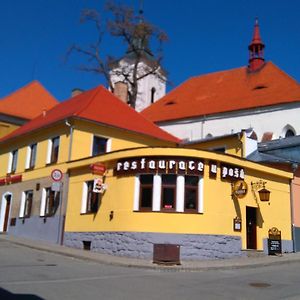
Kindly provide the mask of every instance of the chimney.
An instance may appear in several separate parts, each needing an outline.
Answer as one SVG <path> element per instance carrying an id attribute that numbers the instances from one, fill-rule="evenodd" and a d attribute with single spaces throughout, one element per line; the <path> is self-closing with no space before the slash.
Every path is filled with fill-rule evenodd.
<path id="1" fill-rule="evenodd" d="M 123 102 L 127 104 L 128 102 L 128 87 L 126 83 L 122 82 L 118 81 L 120 82 L 116 82 L 114 86 L 114 95 L 120 99 Z"/>
<path id="2" fill-rule="evenodd" d="M 74 97 L 82 93 L 84 91 L 82 89 L 78 88 L 74 88 L 73 90 L 72 88 L 71 97 Z"/>

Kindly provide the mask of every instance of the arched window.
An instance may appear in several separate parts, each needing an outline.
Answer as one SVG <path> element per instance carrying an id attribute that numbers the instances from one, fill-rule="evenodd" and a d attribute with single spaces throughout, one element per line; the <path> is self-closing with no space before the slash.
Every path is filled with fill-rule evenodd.
<path id="1" fill-rule="evenodd" d="M 286 138 L 291 137 L 296 135 L 296 131 L 291 125 L 287 124 L 283 129 L 281 135 L 282 138 Z"/>
<path id="2" fill-rule="evenodd" d="M 295 135 L 295 134 L 293 130 L 289 129 L 288 129 L 285 134 L 286 139 L 288 137 L 296 136 Z"/>
<path id="3" fill-rule="evenodd" d="M 151 90 L 151 104 L 155 103 L 154 102 L 156 90 L 155 87 L 152 87 Z"/>

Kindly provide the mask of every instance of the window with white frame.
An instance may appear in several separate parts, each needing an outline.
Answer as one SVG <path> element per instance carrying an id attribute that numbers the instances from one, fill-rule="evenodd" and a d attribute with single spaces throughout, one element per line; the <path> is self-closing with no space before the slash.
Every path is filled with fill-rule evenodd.
<path id="1" fill-rule="evenodd" d="M 8 173 L 15 173 L 17 168 L 18 154 L 18 150 L 14 150 L 10 152 L 9 155 L 8 169 Z"/>
<path id="2" fill-rule="evenodd" d="M 92 156 L 93 156 L 110 152 L 111 143 L 111 139 L 110 139 L 103 137 L 94 135 L 93 137 L 92 150 Z"/>
<path id="3" fill-rule="evenodd" d="M 35 143 L 30 145 L 27 148 L 26 163 L 25 168 L 28 169 L 33 169 L 35 166 L 36 160 L 37 144 Z"/>
<path id="4" fill-rule="evenodd" d="M 203 213 L 203 197 L 202 193 L 203 179 L 199 176 L 189 175 L 157 174 L 154 175 L 150 174 L 143 174 L 136 176 L 135 192 L 134 199 L 134 211 L 154 211 L 171 212 L 194 213 Z"/>
<path id="5" fill-rule="evenodd" d="M 40 216 L 50 217 L 54 215 L 55 215 L 56 212 L 60 202 L 60 192 L 54 191 L 51 190 L 51 187 L 48 187 L 43 189 L 42 194 L 41 205 L 40 212 Z"/>
<path id="6" fill-rule="evenodd" d="M 94 180 L 90 180 L 92 181 L 85 181 L 83 185 L 82 201 L 81 214 L 97 213 L 100 203 L 101 198 L 101 194 L 99 193 L 94 192 Z"/>
<path id="7" fill-rule="evenodd" d="M 58 160 L 59 150 L 59 146 L 60 140 L 59 136 L 53 138 L 48 140 L 48 145 L 47 158 L 46 163 L 49 164 L 56 163 Z"/>
<path id="8" fill-rule="evenodd" d="M 22 218 L 29 218 L 31 214 L 32 205 L 33 199 L 33 190 L 29 190 L 22 192 L 20 210 L 19 217 Z"/>

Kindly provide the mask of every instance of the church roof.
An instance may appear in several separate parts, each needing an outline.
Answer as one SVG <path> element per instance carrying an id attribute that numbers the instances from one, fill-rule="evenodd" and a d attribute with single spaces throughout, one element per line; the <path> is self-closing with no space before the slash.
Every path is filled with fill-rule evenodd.
<path id="1" fill-rule="evenodd" d="M 110 126 L 116 127 L 145 135 L 159 139 L 176 143 L 180 142 L 179 139 L 161 129 L 153 123 L 142 116 L 137 112 L 126 104 L 121 101 L 110 92 L 101 86 L 82 93 L 66 101 L 61 103 L 50 110 L 25 124 L 0 140 L 0 143 L 11 139 L 45 127 L 48 127 L 54 124 L 68 119 L 69 118 L 75 118 L 87 120 Z"/>
<path id="2" fill-rule="evenodd" d="M 141 112 L 143 116 L 155 122 L 161 122 L 223 113 L 255 108 L 296 102 L 300 102 L 300 86 L 298 82 L 284 72 L 271 62 L 267 62 L 258 70 L 250 73 L 248 67 L 242 67 L 230 70 L 212 73 L 191 78 L 173 90 L 165 96 Z"/>
<path id="3" fill-rule="evenodd" d="M 41 114 L 44 110 L 48 110 L 58 104 L 58 101 L 37 81 L 34 81 L 5 97 L 0 100 L 0 113 L 6 115 L 13 116 L 29 120 L 34 118 Z"/>

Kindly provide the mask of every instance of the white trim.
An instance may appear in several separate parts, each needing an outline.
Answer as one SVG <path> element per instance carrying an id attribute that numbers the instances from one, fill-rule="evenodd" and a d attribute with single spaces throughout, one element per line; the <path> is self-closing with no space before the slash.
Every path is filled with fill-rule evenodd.
<path id="1" fill-rule="evenodd" d="M 40 216 L 45 216 L 46 200 L 46 189 L 44 188 L 43 187 L 41 201 L 40 212 Z"/>
<path id="2" fill-rule="evenodd" d="M 198 213 L 203 213 L 204 211 L 203 190 L 203 177 L 201 177 L 200 179 L 199 177 L 198 188 Z"/>
<path id="3" fill-rule="evenodd" d="M 111 149 L 112 145 L 112 140 L 113 139 L 109 138 L 107 140 L 106 148 L 106 152 L 111 152 L 111 151 L 112 147 Z"/>
<path id="4" fill-rule="evenodd" d="M 157 174 L 156 173 L 153 177 L 153 190 L 152 207 L 152 211 L 160 211 L 161 209 L 161 193 L 162 179 L 161 175 Z"/>
<path id="5" fill-rule="evenodd" d="M 11 192 L 5 192 L 7 193 L 3 194 L 1 203 L 0 220 L 0 232 L 3 232 L 4 228 L 5 216 L 7 204 L 7 202 L 6 198 L 9 194 L 11 197 L 10 209 L 9 213 L 8 220 L 9 218 L 12 207 L 12 202 L 13 196 Z M 7 230 L 9 227 L 9 222 L 7 225 Z"/>
<path id="6" fill-rule="evenodd" d="M 13 156 L 12 152 L 9 152 L 8 163 L 7 173 L 11 173 L 12 169 L 12 164 Z"/>
<path id="7" fill-rule="evenodd" d="M 93 156 L 93 151 L 94 137 L 96 135 L 92 134 L 94 135 L 91 135 L 90 148 L 90 156 Z"/>
<path id="8" fill-rule="evenodd" d="M 53 142 L 52 139 L 48 139 L 47 153 L 46 160 L 46 164 L 49 164 L 51 161 L 51 154 Z"/>
<path id="9" fill-rule="evenodd" d="M 24 217 L 25 211 L 24 213 L 25 206 L 26 192 L 23 191 L 21 196 L 20 207 L 19 216 L 20 218 Z"/>
<path id="10" fill-rule="evenodd" d="M 30 161 L 31 153 L 32 150 L 30 145 L 28 146 L 27 147 L 26 158 L 25 165 L 25 169 L 29 169 L 30 165 Z"/>
<path id="11" fill-rule="evenodd" d="M 139 209 L 139 205 L 140 189 L 140 179 L 139 175 L 137 176 L 135 176 L 134 181 L 135 179 L 134 184 L 134 198 L 133 209 L 134 211 L 138 211 Z"/>
<path id="12" fill-rule="evenodd" d="M 185 194 L 184 196 L 185 190 L 185 177 L 182 175 L 177 175 L 176 182 L 176 212 L 184 212 L 184 200 Z"/>
<path id="13" fill-rule="evenodd" d="M 82 214 L 86 213 L 87 209 L 87 197 L 88 189 L 87 184 L 85 181 L 83 184 L 82 196 L 81 207 L 80 213 Z"/>

